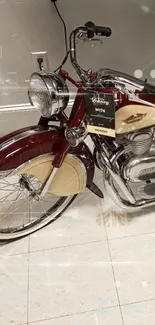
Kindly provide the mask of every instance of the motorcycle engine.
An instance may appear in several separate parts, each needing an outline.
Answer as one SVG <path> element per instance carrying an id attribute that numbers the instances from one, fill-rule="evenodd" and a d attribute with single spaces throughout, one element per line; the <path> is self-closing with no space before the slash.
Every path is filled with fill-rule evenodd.
<path id="1" fill-rule="evenodd" d="M 142 198 L 149 199 L 155 197 L 155 145 L 154 132 L 154 128 L 150 128 L 145 130 L 144 129 L 134 133 L 127 135 L 121 139 L 121 141 L 125 149 L 124 152 L 124 159 L 119 164 L 121 167 L 121 173 L 123 177 L 128 183 L 129 186 L 138 198 Z"/>
<path id="2" fill-rule="evenodd" d="M 154 129 L 152 128 L 148 128 L 150 129 L 143 130 L 130 134 L 128 134 L 125 138 L 126 143 L 130 152 L 135 155 L 138 156 L 145 154 L 150 148 L 152 144 L 153 140 L 154 133 Z"/>

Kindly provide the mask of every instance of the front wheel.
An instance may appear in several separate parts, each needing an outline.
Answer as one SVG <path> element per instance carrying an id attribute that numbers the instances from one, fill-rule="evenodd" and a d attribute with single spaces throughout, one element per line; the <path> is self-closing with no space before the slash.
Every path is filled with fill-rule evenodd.
<path id="1" fill-rule="evenodd" d="M 42 185 L 42 184 L 34 175 L 34 162 L 32 165 L 30 160 L 25 165 L 18 168 L 18 172 L 15 172 L 6 178 L 0 179 L 0 240 L 13 240 L 30 234 L 40 229 L 51 222 L 57 219 L 68 206 L 72 203 L 76 196 L 76 195 L 65 197 L 59 197 L 50 193 L 46 193 L 44 197 L 40 198 L 39 196 L 33 194 L 38 192 Z M 41 170 L 42 159 L 38 157 L 36 166 Z M 49 162 L 49 155 L 47 155 L 47 159 Z M 26 174 L 26 168 L 29 171 Z"/>

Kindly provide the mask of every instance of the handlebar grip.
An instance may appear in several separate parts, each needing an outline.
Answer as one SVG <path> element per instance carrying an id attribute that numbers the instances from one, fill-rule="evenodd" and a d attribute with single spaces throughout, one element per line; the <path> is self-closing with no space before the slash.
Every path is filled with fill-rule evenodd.
<path id="1" fill-rule="evenodd" d="M 95 34 L 98 35 L 105 36 L 106 37 L 110 37 L 112 33 L 112 31 L 110 27 L 95 26 Z"/>
<path id="2" fill-rule="evenodd" d="M 111 28 L 108 27 L 96 26 L 93 22 L 89 21 L 84 25 L 87 27 L 88 36 L 89 38 L 93 38 L 94 36 L 94 34 L 108 37 L 112 34 L 112 32 Z"/>

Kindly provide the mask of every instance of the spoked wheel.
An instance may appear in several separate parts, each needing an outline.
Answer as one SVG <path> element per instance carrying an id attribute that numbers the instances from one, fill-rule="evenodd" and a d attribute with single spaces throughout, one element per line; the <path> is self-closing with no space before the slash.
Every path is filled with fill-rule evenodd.
<path id="1" fill-rule="evenodd" d="M 9 177 L 0 180 L 0 240 L 11 240 L 19 238 L 27 235 L 35 231 L 36 231 L 58 218 L 61 214 L 72 202 L 76 196 L 76 195 L 65 197 L 59 197 L 51 193 L 47 192 L 44 197 L 41 197 L 37 194 L 43 183 L 34 176 L 34 170 L 36 170 L 34 161 L 32 165 L 30 161 L 25 165 L 18 168 L 18 173 L 15 173 Z M 37 158 L 36 164 L 37 168 L 40 167 L 40 171 L 43 168 L 42 163 L 42 159 Z M 44 158 L 44 163 L 50 162 L 48 155 L 47 162 Z M 28 169 L 28 173 L 24 172 Z M 30 174 L 32 169 L 32 175 Z"/>

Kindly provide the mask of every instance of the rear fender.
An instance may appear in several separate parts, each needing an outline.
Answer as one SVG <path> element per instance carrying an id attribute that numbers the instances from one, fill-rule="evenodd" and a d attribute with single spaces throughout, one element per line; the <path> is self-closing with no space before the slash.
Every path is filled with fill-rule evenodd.
<path id="1" fill-rule="evenodd" d="M 7 176 L 11 172 L 28 161 L 33 159 L 39 156 L 49 153 L 55 154 L 59 151 L 60 145 L 63 140 L 63 135 L 60 129 L 54 126 L 48 128 L 44 128 L 37 125 L 18 130 L 9 134 L 5 136 L 0 139 L 0 176 L 3 177 Z M 86 173 L 86 185 L 91 186 L 94 176 L 94 164 L 93 157 L 87 145 L 83 141 L 78 147 L 74 148 L 70 148 L 69 152 L 72 156 L 76 156 L 82 162 L 85 167 Z"/>

